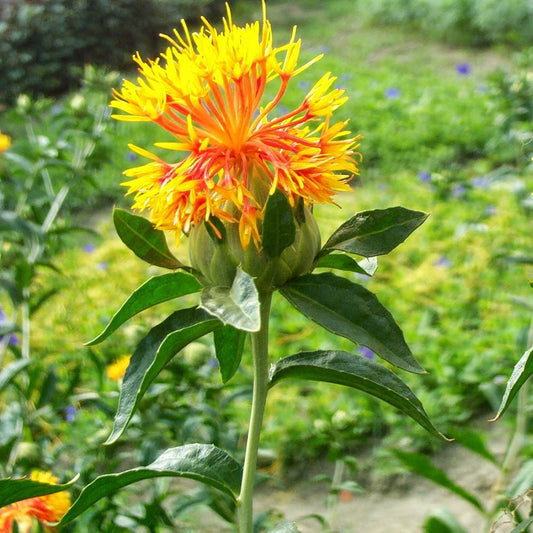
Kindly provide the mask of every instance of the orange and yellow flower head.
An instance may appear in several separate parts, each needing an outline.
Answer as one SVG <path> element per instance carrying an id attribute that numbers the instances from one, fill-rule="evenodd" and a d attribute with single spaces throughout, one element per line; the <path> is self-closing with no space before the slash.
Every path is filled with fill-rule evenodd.
<path id="1" fill-rule="evenodd" d="M 53 494 L 26 499 L 9 505 L 0 509 L 0 533 L 12 533 L 14 524 L 17 523 L 19 533 L 29 533 L 32 529 L 36 522 L 40 522 L 43 527 L 44 531 L 52 532 L 57 530 L 50 524 L 58 523 L 71 505 L 70 497 L 67 491 L 62 491 Z M 50 484 L 56 484 L 58 479 L 49 472 L 33 471 L 30 477 L 33 481 Z"/>
<path id="2" fill-rule="evenodd" d="M 343 89 L 333 88 L 335 78 L 328 73 L 321 77 L 293 111 L 286 111 L 279 105 L 292 79 L 321 57 L 316 58 L 302 66 L 297 66 L 301 44 L 294 31 L 288 44 L 277 47 L 273 45 L 272 31 L 263 3 L 263 21 L 241 27 L 234 25 L 229 7 L 221 32 L 205 21 L 199 32 L 190 33 L 184 21 L 182 34 L 175 29 L 173 36 L 164 36 L 170 45 L 156 60 L 143 60 L 138 53 L 134 56 L 140 75 L 135 82 L 125 80 L 120 90 L 115 91 L 111 106 L 124 113 L 113 115 L 118 120 L 154 122 L 171 134 L 169 141 L 155 143 L 169 155 L 163 157 L 131 144 L 132 151 L 150 160 L 147 164 L 126 170 L 128 192 L 135 195 L 134 209 L 151 211 L 151 220 L 158 229 L 175 231 L 177 237 L 193 228 L 216 217 L 224 223 L 237 225 L 241 244 L 245 249 L 252 241 L 259 250 L 261 238 L 260 230 L 266 198 L 277 189 L 282 191 L 293 207 L 301 197 L 305 205 L 330 202 L 336 192 L 349 190 L 348 181 L 357 171 L 359 137 L 351 137 L 345 122 L 332 122 L 332 113 L 346 101 Z M 260 175 L 261 187 L 253 182 Z"/>

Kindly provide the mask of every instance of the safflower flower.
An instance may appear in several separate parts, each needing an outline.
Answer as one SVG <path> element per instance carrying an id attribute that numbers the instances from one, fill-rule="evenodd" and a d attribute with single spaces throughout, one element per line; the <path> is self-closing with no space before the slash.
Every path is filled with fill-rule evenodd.
<path id="1" fill-rule="evenodd" d="M 1 129 L 0 131 L 0 154 L 10 147 L 11 145 L 11 138 L 7 135 L 1 132 Z"/>
<path id="2" fill-rule="evenodd" d="M 131 355 L 123 355 L 112 363 L 106 367 L 106 374 L 109 379 L 116 381 L 120 380 L 125 374 L 127 368 L 131 359 Z"/>
<path id="3" fill-rule="evenodd" d="M 173 36 L 163 36 L 171 45 L 155 60 L 143 60 L 138 53 L 134 56 L 140 75 L 135 82 L 124 80 L 120 90 L 114 90 L 114 98 L 110 105 L 126 114 L 113 114 L 116 120 L 154 122 L 174 137 L 173 142 L 159 142 L 154 145 L 174 154 L 165 159 L 141 147 L 129 145 L 132 151 L 150 160 L 147 164 L 126 170 L 128 194 L 135 194 L 134 209 L 151 211 L 151 220 L 156 228 L 175 232 L 176 238 L 206 221 L 220 237 L 213 216 L 226 224 L 238 224 L 239 239 L 243 249 L 253 242 L 258 250 L 261 243 L 261 223 L 267 198 L 280 189 L 294 208 L 300 198 L 305 206 L 332 201 L 335 193 L 349 190 L 348 180 L 357 172 L 359 136 L 351 137 L 346 128 L 347 121 L 332 123 L 331 116 L 347 100 L 343 89 L 331 88 L 336 78 L 328 72 L 318 80 L 295 109 L 286 112 L 280 104 L 291 80 L 322 57 L 316 57 L 302 66 L 297 66 L 302 41 L 295 39 L 295 29 L 288 44 L 274 48 L 271 28 L 263 1 L 263 21 L 239 27 L 234 24 L 229 6 L 220 32 L 205 20 L 199 32 L 191 34 L 183 20 L 183 37 L 176 29 Z"/>
<path id="4" fill-rule="evenodd" d="M 35 521 L 39 521 L 46 532 L 53 532 L 57 530 L 50 524 L 58 523 L 70 507 L 71 503 L 69 492 L 64 491 L 56 493 L 27 499 L 16 502 L 0 509 L 0 533 L 11 533 L 13 529 L 13 525 L 17 523 L 19 533 L 28 533 L 31 531 Z M 43 483 L 52 484 L 57 484 L 58 479 L 49 472 L 39 471 L 33 471 L 30 476 L 31 480 Z"/>

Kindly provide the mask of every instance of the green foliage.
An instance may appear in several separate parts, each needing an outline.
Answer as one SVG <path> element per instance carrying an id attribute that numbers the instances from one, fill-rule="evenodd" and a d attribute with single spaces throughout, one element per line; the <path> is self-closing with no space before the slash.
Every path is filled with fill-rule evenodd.
<path id="1" fill-rule="evenodd" d="M 210 11 L 221 11 L 223 3 L 216 0 L 149 0 L 95 0 L 40 0 L 32 3 L 5 2 L 0 9 L 0 85 L 4 88 L 0 97 L 3 103 L 13 103 L 19 94 L 24 93 L 33 96 L 49 96 L 61 94 L 78 86 L 81 68 L 87 64 L 108 66 L 114 68 L 123 68 L 130 63 L 133 52 L 139 50 L 144 54 L 155 56 L 160 46 L 159 32 L 171 34 L 173 28 L 178 26 L 181 18 L 187 19 L 196 18 Z"/>

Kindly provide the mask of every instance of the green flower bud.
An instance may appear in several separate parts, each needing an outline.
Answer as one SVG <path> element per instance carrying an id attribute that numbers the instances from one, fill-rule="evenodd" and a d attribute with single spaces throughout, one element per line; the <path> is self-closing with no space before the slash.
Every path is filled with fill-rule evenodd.
<path id="1" fill-rule="evenodd" d="M 189 235 L 189 254 L 192 267 L 202 273 L 204 285 L 231 286 L 238 267 L 254 278 L 257 289 L 261 292 L 271 291 L 283 285 L 292 278 L 308 273 L 312 270 L 314 260 L 320 249 L 320 235 L 318 226 L 309 208 L 301 206 L 298 216 L 293 215 L 296 230 L 294 242 L 284 249 L 278 257 L 269 257 L 262 249 L 258 249 L 252 241 L 245 249 L 240 242 L 238 223 L 223 223 L 219 221 L 222 238 L 217 237 L 213 229 L 204 224 L 193 227 Z"/>

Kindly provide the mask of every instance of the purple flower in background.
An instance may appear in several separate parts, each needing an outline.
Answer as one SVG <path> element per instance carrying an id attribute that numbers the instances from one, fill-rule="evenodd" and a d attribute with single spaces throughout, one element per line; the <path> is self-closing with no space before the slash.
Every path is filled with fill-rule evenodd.
<path id="1" fill-rule="evenodd" d="M 20 343 L 18 336 L 14 334 L 10 334 L 9 336 L 8 343 L 9 345 L 14 346 L 18 346 Z"/>
<path id="2" fill-rule="evenodd" d="M 491 216 L 497 213 L 497 208 L 496 207 L 492 205 L 488 205 L 485 209 L 485 214 Z"/>
<path id="3" fill-rule="evenodd" d="M 73 422 L 77 413 L 77 409 L 74 406 L 70 405 L 65 408 L 64 416 L 66 421 L 69 422 Z"/>
<path id="4" fill-rule="evenodd" d="M 83 250 L 87 253 L 91 253 L 96 249 L 96 245 L 93 243 L 87 243 L 83 248 Z"/>
<path id="5" fill-rule="evenodd" d="M 375 355 L 373 351 L 365 346 L 361 345 L 360 347 L 359 345 L 359 351 L 360 355 L 361 355 L 367 359 L 371 360 L 375 359 Z"/>
<path id="6" fill-rule="evenodd" d="M 463 76 L 467 76 L 471 72 L 471 68 L 469 64 L 467 63 L 459 63 L 456 67 L 456 71 L 459 75 Z"/>
<path id="7" fill-rule="evenodd" d="M 218 365 L 218 360 L 215 358 L 210 358 L 208 361 L 208 366 L 212 368 L 218 368 L 219 364 Z"/>
<path id="8" fill-rule="evenodd" d="M 100 270 L 107 270 L 109 267 L 109 263 L 104 261 L 105 262 L 100 262 L 97 264 L 97 268 Z"/>
<path id="9" fill-rule="evenodd" d="M 474 187 L 483 188 L 487 188 L 488 186 L 488 180 L 487 178 L 483 176 L 484 177 L 478 177 L 474 178 L 471 182 Z"/>
<path id="10" fill-rule="evenodd" d="M 134 161 L 138 158 L 137 154 L 131 151 L 128 151 L 125 156 L 128 161 Z"/>
<path id="11" fill-rule="evenodd" d="M 388 87 L 384 92 L 384 96 L 388 99 L 393 99 L 397 98 L 401 96 L 401 92 L 398 88 L 392 87 Z"/>
<path id="12" fill-rule="evenodd" d="M 462 185 L 458 185 L 454 187 L 452 191 L 452 195 L 456 198 L 459 198 L 463 196 L 466 192 L 466 188 Z"/>
<path id="13" fill-rule="evenodd" d="M 421 171 L 418 173 L 418 177 L 421 183 L 430 183 L 431 181 L 431 175 L 429 172 L 425 171 Z"/>
<path id="14" fill-rule="evenodd" d="M 451 260 L 445 256 L 441 256 L 441 257 L 433 262 L 433 265 L 445 268 L 449 268 L 452 264 Z"/>
<path id="15" fill-rule="evenodd" d="M 311 85 L 309 81 L 305 80 L 300 80 L 297 85 L 300 90 L 304 91 L 308 91 L 311 87 Z"/>

